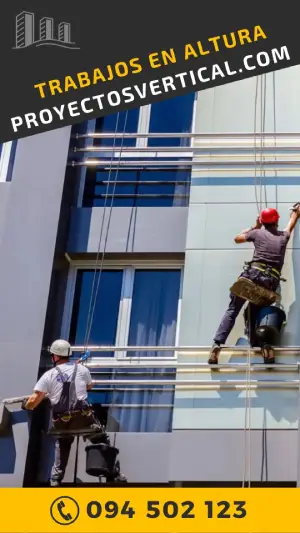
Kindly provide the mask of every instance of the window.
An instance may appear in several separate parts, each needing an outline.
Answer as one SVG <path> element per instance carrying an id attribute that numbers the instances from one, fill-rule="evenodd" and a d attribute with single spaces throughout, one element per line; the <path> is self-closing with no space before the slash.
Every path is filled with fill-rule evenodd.
<path id="1" fill-rule="evenodd" d="M 125 127 L 125 133 L 137 133 L 138 129 L 139 113 L 139 108 L 128 110 L 126 120 L 126 111 L 120 112 L 118 120 L 118 114 L 109 115 L 96 119 L 95 133 L 123 133 Z M 102 138 L 97 138 L 93 140 L 95 146 L 116 146 L 114 147 L 123 146 L 136 146 L 136 138 L 120 138 L 115 140 L 111 138 L 106 139 Z M 117 131 L 115 130 L 117 125 Z M 126 127 L 125 124 L 125 119 L 126 121 Z"/>
<path id="2" fill-rule="evenodd" d="M 113 201 L 113 207 L 122 207 L 126 206 L 135 207 L 160 207 L 187 206 L 189 201 L 191 171 L 177 168 L 167 170 L 157 170 L 153 169 L 143 170 L 119 170 L 118 174 L 116 170 L 112 170 L 110 176 L 108 171 L 96 169 L 87 169 L 86 180 L 83 202 L 83 207 L 97 207 L 110 206 Z M 105 203 L 106 192 L 108 196 Z"/>
<path id="3" fill-rule="evenodd" d="M 149 345 L 152 346 L 171 346 L 175 344 L 177 317 L 177 309 L 179 297 L 180 280 L 181 272 L 178 270 L 136 270 L 133 289 L 131 314 L 131 318 L 129 332 L 128 345 L 145 346 Z M 136 353 L 128 352 L 128 356 L 137 355 L 142 357 L 149 356 L 171 356 L 174 354 L 167 352 L 152 352 L 144 353 L 140 352 Z"/>
<path id="4" fill-rule="evenodd" d="M 96 279 L 93 287 L 99 286 L 96 298 L 94 293 L 95 308 L 89 341 L 89 345 L 175 346 L 178 324 L 178 314 L 182 268 L 137 268 L 129 267 L 121 269 L 103 270 L 100 278 Z M 100 367 L 91 369 L 95 378 L 105 380 L 107 384 L 97 385 L 90 398 L 93 403 L 104 406 L 108 410 L 110 425 L 113 421 L 114 430 L 125 431 L 162 432 L 171 431 L 171 424 L 173 408 L 174 386 L 147 384 L 109 386 L 110 380 L 174 380 L 176 376 L 176 368 L 163 368 L 146 367 L 144 362 L 142 367 L 115 369 Z M 75 285 L 73 307 L 71 319 L 70 340 L 72 344 L 83 345 L 86 337 L 87 320 L 89 311 L 94 277 L 94 271 L 90 269 L 78 269 L 71 279 Z M 114 353 L 118 358 L 134 357 L 151 358 L 173 357 L 173 352 L 158 351 Z M 98 357 L 108 356 L 113 357 L 113 352 L 98 353 L 91 354 Z"/>
<path id="5" fill-rule="evenodd" d="M 195 93 L 191 93 L 186 95 L 173 98 L 152 104 L 151 109 L 149 132 L 152 133 L 190 133 L 192 128 L 193 113 L 194 107 Z M 190 146 L 190 139 L 170 138 L 149 138 L 148 142 L 148 146 Z"/>
<path id="6" fill-rule="evenodd" d="M 88 340 L 90 345 L 115 345 L 120 300 L 123 274 L 123 270 L 102 271 L 101 276 L 99 271 L 95 274 L 95 270 L 79 270 L 77 276 L 70 336 L 71 343 L 75 345 L 84 345 L 89 331 Z M 107 352 L 102 355 L 113 356 L 113 352 Z M 89 315 L 92 319 L 90 324 Z"/>

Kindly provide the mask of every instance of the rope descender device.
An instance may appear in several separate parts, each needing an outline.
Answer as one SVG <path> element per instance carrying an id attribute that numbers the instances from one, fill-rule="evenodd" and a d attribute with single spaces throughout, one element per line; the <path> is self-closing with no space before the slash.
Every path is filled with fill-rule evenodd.
<path id="1" fill-rule="evenodd" d="M 77 364 L 85 362 L 90 356 L 90 350 L 86 350 L 77 361 Z"/>

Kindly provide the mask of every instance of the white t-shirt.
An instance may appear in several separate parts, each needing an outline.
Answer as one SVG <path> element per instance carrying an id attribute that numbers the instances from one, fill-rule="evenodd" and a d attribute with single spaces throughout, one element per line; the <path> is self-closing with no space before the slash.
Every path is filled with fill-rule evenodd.
<path id="1" fill-rule="evenodd" d="M 42 376 L 34 387 L 34 391 L 46 393 L 52 405 L 57 404 L 60 398 L 63 386 L 61 378 L 55 367 L 48 371 Z M 91 375 L 87 367 L 80 364 L 78 364 L 77 372 L 75 380 L 75 386 L 77 398 L 79 400 L 87 400 L 88 395 L 87 388 L 92 382 Z M 59 368 L 66 378 L 70 381 L 74 370 L 74 363 L 67 362 L 59 365 Z"/>

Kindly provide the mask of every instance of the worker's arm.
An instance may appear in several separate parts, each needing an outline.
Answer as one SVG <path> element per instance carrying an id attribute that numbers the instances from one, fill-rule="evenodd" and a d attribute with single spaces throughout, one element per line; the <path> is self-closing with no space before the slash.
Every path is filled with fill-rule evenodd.
<path id="1" fill-rule="evenodd" d="M 291 234 L 293 230 L 294 230 L 297 223 L 298 219 L 300 215 L 300 208 L 298 207 L 296 211 L 292 211 L 289 223 L 288 224 L 284 231 L 289 233 Z"/>
<path id="2" fill-rule="evenodd" d="M 244 230 L 236 236 L 234 240 L 236 244 L 239 244 L 247 242 L 246 235 L 251 231 L 256 229 L 260 229 L 262 226 L 262 225 L 258 216 L 255 226 L 252 227 Z"/>
<path id="3" fill-rule="evenodd" d="M 30 397 L 28 399 L 25 405 L 25 409 L 28 410 L 32 410 L 34 409 L 42 402 L 46 395 L 46 393 L 38 391 L 34 391 Z"/>
<path id="4" fill-rule="evenodd" d="M 86 385 L 87 387 L 87 391 L 91 391 L 92 389 L 92 378 L 89 369 L 85 366 L 83 366 L 85 374 Z"/>
<path id="5" fill-rule="evenodd" d="M 25 409 L 28 410 L 32 410 L 36 408 L 43 400 L 45 397 L 49 392 L 49 371 L 42 376 L 36 384 L 35 386 L 32 394 L 27 401 L 25 405 Z"/>

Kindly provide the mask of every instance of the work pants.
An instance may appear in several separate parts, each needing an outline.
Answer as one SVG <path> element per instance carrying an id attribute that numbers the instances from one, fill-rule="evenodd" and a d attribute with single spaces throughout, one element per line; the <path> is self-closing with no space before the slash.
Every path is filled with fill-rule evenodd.
<path id="1" fill-rule="evenodd" d="M 74 441 L 74 437 L 68 437 L 64 438 L 58 438 L 55 443 L 55 454 L 54 463 L 51 472 L 51 482 L 59 482 L 59 483 L 63 480 L 68 462 L 72 445 Z M 120 465 L 119 461 L 116 461 L 114 472 L 110 478 L 107 478 L 107 481 L 113 481 L 116 477 L 120 475 Z M 101 437 L 101 442 L 106 444 L 111 445 L 109 437 L 105 432 Z"/>
<path id="2" fill-rule="evenodd" d="M 233 328 L 236 320 L 246 301 L 240 297 L 230 294 L 230 303 L 223 317 L 215 335 L 214 340 L 215 344 L 225 344 L 227 339 Z M 242 273 L 240 277 L 244 277 L 249 279 L 258 285 L 275 292 L 279 285 L 279 279 L 272 276 L 268 276 L 260 271 L 250 267 L 247 271 Z M 250 304 L 250 316 L 249 341 L 252 346 L 255 340 L 256 318 L 256 314 L 259 307 L 253 304 Z"/>

